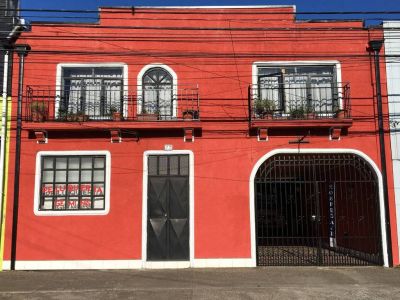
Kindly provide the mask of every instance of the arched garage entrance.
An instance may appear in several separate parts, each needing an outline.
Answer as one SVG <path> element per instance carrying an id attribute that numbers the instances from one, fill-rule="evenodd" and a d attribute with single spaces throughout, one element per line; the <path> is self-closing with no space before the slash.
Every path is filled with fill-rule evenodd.
<path id="1" fill-rule="evenodd" d="M 371 165 L 358 155 L 349 153 L 281 153 L 270 157 L 259 167 L 254 179 L 256 244 L 257 264 L 262 266 L 291 265 L 383 265 L 380 219 L 379 186 L 377 176 Z"/>

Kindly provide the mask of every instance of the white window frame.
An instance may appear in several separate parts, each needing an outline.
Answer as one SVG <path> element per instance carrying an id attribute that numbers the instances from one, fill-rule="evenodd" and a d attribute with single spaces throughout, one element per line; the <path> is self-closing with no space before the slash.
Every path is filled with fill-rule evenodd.
<path id="1" fill-rule="evenodd" d="M 128 118 L 128 66 L 126 63 L 60 63 L 57 65 L 56 76 L 56 88 L 55 111 L 55 118 L 59 117 L 60 97 L 62 90 L 63 68 L 103 68 L 101 67 L 107 68 L 114 67 L 123 69 L 123 99 L 124 97 L 123 105 L 123 117 Z"/>
<path id="2" fill-rule="evenodd" d="M 335 66 L 336 70 L 336 80 L 337 86 L 338 92 L 337 90 L 339 102 L 338 103 L 339 109 L 343 109 L 343 103 L 342 98 L 343 100 L 342 84 L 341 63 L 336 60 L 322 60 L 320 61 L 262 61 L 254 62 L 252 66 L 252 85 L 257 87 L 258 81 L 258 72 L 259 68 L 264 67 L 276 67 L 307 66 Z M 254 100 L 257 96 L 257 89 L 253 94 Z"/>
<path id="3" fill-rule="evenodd" d="M 36 156 L 35 184 L 34 193 L 34 214 L 37 216 L 63 216 L 82 215 L 80 216 L 89 215 L 108 215 L 110 208 L 110 193 L 111 171 L 111 155 L 109 151 L 39 151 Z M 46 210 L 39 210 L 40 199 L 41 177 L 41 161 L 43 156 L 65 156 L 69 156 L 78 155 L 76 156 L 85 155 L 102 155 L 106 156 L 105 167 L 105 202 L 104 210 L 54 210 L 50 211 Z"/>
<path id="4" fill-rule="evenodd" d="M 167 65 L 160 63 L 152 63 L 143 67 L 138 74 L 137 79 L 137 114 L 140 114 L 142 110 L 143 93 L 143 89 L 142 85 L 143 81 L 143 77 L 147 71 L 153 68 L 160 68 L 164 69 L 171 74 L 171 75 L 173 79 L 173 92 L 172 97 L 177 100 L 173 102 L 173 106 L 172 117 L 175 118 L 177 117 L 177 108 L 178 102 L 177 104 L 178 86 L 178 77 L 174 70 L 170 67 Z"/>

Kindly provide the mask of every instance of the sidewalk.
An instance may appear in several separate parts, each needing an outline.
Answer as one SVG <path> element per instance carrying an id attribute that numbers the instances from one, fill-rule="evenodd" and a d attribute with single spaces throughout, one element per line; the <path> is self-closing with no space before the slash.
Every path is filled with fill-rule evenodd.
<path id="1" fill-rule="evenodd" d="M 400 269 L 393 269 L 377 267 L 351 268 L 282 267 L 268 268 L 232 269 L 194 269 L 172 270 L 116 270 L 94 271 L 26 271 L 4 272 L 0 273 L 0 299 L 141 299 L 321 299 L 325 298 L 334 299 L 400 299 Z"/>

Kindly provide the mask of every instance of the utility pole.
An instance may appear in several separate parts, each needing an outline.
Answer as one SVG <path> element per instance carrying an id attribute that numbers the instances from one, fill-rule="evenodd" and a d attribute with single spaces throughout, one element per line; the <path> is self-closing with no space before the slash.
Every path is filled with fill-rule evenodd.
<path id="1" fill-rule="evenodd" d="M 14 191 L 13 215 L 12 232 L 11 255 L 11 270 L 15 270 L 17 239 L 18 216 L 19 202 L 19 196 L 20 174 L 20 167 L 21 145 L 22 116 L 23 85 L 24 73 L 24 68 L 25 58 L 28 54 L 31 49 L 29 45 L 22 44 L 24 45 L 16 45 L 14 50 L 17 54 L 19 58 L 19 72 L 18 91 L 17 114 L 16 142 L 15 161 Z"/>

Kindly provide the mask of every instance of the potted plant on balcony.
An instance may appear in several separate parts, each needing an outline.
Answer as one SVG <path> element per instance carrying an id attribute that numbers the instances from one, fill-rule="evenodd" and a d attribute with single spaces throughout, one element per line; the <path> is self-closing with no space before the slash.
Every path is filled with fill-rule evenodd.
<path id="1" fill-rule="evenodd" d="M 46 103 L 41 101 L 32 101 L 30 105 L 31 117 L 33 122 L 43 122 L 48 119 L 48 107 Z"/>
<path id="2" fill-rule="evenodd" d="M 345 118 L 346 116 L 346 110 L 342 109 L 337 109 L 335 113 L 335 118 L 340 119 L 340 120 Z"/>
<path id="3" fill-rule="evenodd" d="M 272 118 L 275 110 L 276 110 L 276 106 L 274 101 L 273 100 L 257 98 L 255 101 L 254 106 L 256 114 L 256 117 L 264 119 L 265 118 Z"/>
<path id="4" fill-rule="evenodd" d="M 76 121 L 81 122 L 83 122 L 88 121 L 89 117 L 84 111 L 81 110 L 79 111 L 75 114 L 76 118 Z"/>
<path id="5" fill-rule="evenodd" d="M 315 119 L 316 115 L 314 108 L 315 107 L 310 106 L 307 106 L 306 110 L 305 108 L 305 115 L 307 120 L 310 120 Z"/>
<path id="6" fill-rule="evenodd" d="M 153 113 L 149 113 L 146 108 L 147 107 L 143 107 L 141 113 L 137 114 L 137 120 L 142 121 L 157 121 L 159 118 L 159 111 L 158 109 L 152 110 L 154 111 Z"/>
<path id="7" fill-rule="evenodd" d="M 111 105 L 110 108 L 110 113 L 112 117 L 113 121 L 121 121 L 122 119 L 122 113 L 121 113 L 116 105 Z"/>
<path id="8" fill-rule="evenodd" d="M 58 114 L 57 119 L 61 121 L 66 121 L 68 118 L 68 109 L 64 108 L 65 107 L 60 107 L 58 110 Z"/>
<path id="9" fill-rule="evenodd" d="M 305 119 L 306 111 L 306 109 L 302 106 L 298 107 L 293 107 L 290 111 L 290 118 L 293 119 Z"/>
<path id="10" fill-rule="evenodd" d="M 89 116 L 82 110 L 79 110 L 75 113 L 70 113 L 67 115 L 67 119 L 68 121 L 83 122 L 87 122 L 85 121 L 89 120 Z"/>
<path id="11" fill-rule="evenodd" d="M 191 109 L 187 109 L 182 112 L 182 116 L 184 120 L 189 120 L 198 119 L 198 115 L 199 115 L 197 110 Z"/>

